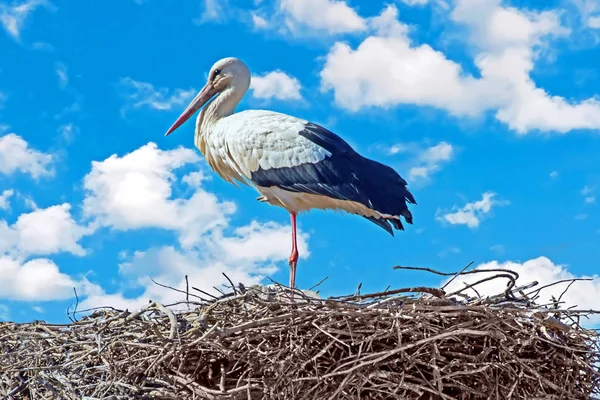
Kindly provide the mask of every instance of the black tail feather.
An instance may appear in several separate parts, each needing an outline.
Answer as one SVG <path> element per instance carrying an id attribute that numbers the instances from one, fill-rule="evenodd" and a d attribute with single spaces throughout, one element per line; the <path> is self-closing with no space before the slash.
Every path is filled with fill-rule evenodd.
<path id="1" fill-rule="evenodd" d="M 365 216 L 366 219 L 372 222 L 385 230 L 393 236 L 394 236 L 394 233 L 392 227 L 389 223 L 387 219 L 382 218 L 368 217 Z"/>
<path id="2" fill-rule="evenodd" d="M 393 236 L 394 236 L 393 229 L 400 230 L 404 230 L 404 227 L 400 219 L 392 218 L 383 218 L 367 217 L 365 216 L 366 219 L 381 227 Z M 402 215 L 406 218 L 407 222 L 412 224 L 412 215 L 408 211 L 406 212 L 410 215 L 407 217 L 404 212 Z"/>

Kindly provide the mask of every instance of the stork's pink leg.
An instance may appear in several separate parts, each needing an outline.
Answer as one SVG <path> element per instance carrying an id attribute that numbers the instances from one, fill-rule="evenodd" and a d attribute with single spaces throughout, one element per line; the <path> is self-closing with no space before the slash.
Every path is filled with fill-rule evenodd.
<path id="1" fill-rule="evenodd" d="M 290 272 L 290 281 L 289 286 L 292 288 L 296 287 L 295 286 L 296 270 L 297 262 L 299 255 L 297 247 L 296 222 L 296 213 L 290 213 L 291 222 L 292 228 L 292 249 L 291 254 L 289 258 Z"/>

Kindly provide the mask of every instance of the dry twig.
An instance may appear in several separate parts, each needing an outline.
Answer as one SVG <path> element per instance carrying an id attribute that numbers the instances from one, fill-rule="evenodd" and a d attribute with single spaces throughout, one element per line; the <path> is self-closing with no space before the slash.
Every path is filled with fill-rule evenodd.
<path id="1" fill-rule="evenodd" d="M 495 279 L 511 276 L 509 290 L 485 300 L 448 298 L 442 289 L 417 287 L 325 299 L 318 299 L 280 285 L 234 289 L 219 298 L 192 287 L 213 299 L 184 311 L 175 311 L 154 301 L 134 313 L 113 309 L 97 310 L 72 324 L 0 323 L 0 398 L 12 399 L 152 399 L 471 399 L 588 399 L 599 392 L 600 349 L 597 331 L 585 329 L 574 322 L 592 312 L 556 309 L 555 304 L 537 305 L 525 296 L 516 301 L 513 274 L 503 270 Z M 431 294 L 424 298 L 416 292 Z M 181 295 L 192 296 L 187 289 Z"/>

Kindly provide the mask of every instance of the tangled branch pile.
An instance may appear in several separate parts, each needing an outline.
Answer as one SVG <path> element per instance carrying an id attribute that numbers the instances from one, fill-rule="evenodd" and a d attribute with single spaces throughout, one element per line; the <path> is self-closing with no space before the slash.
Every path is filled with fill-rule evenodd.
<path id="1" fill-rule="evenodd" d="M 470 298 L 461 293 L 446 294 L 443 290 L 420 287 L 326 299 L 277 285 L 231 288 L 232 292 L 208 301 L 183 303 L 191 309 L 176 311 L 155 302 L 134 313 L 111 309 L 100 310 L 72 324 L 60 325 L 39 322 L 26 324 L 3 323 L 0 327 L 0 396 L 10 399 L 419 399 L 587 399 L 598 393 L 600 385 L 600 350 L 597 331 L 583 329 L 578 322 L 585 312 L 558 309 L 553 305 L 534 305 L 534 296 L 523 291 L 533 286 L 514 288 L 514 278 L 504 294 L 486 298 Z"/>

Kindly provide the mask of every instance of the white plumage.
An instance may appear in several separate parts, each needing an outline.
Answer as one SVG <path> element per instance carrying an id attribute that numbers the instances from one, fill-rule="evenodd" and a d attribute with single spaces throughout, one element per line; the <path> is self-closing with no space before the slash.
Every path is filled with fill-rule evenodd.
<path id="1" fill-rule="evenodd" d="M 299 134 L 308 122 L 288 115 L 264 110 L 248 110 L 230 115 L 206 126 L 202 126 L 202 112 L 198 117 L 196 136 L 196 145 L 205 156 L 210 163 L 224 162 L 239 175 L 250 181 L 252 173 L 260 168 L 264 169 L 288 167 L 293 167 L 307 163 L 317 163 L 332 154 Z M 237 177 L 217 172 L 226 180 Z"/>
<path id="2" fill-rule="evenodd" d="M 406 181 L 391 168 L 363 157 L 338 136 L 322 127 L 300 118 L 265 110 L 250 110 L 234 113 L 237 105 L 250 86 L 250 73 L 246 65 L 236 58 L 226 58 L 215 63 L 211 69 L 208 82 L 168 131 L 166 135 L 174 131 L 206 103 L 196 120 L 195 145 L 202 153 L 213 170 L 228 182 L 250 184 L 262 194 L 259 200 L 284 208 L 290 213 L 292 225 L 292 253 L 290 257 L 290 286 L 294 287 L 298 253 L 296 241 L 296 214 L 313 208 L 342 210 L 365 217 L 393 235 L 393 228 L 403 230 L 401 217 L 412 224 L 412 216 L 405 203 L 417 204 L 406 186 Z"/>

